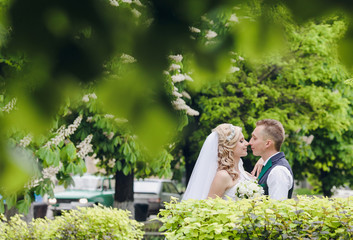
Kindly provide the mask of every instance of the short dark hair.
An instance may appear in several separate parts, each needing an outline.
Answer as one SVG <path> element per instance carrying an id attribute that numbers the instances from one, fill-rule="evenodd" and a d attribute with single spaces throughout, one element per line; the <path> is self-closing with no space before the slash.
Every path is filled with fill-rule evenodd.
<path id="1" fill-rule="evenodd" d="M 256 126 L 264 126 L 263 130 L 266 136 L 270 138 L 270 139 L 274 141 L 275 149 L 278 151 L 280 151 L 281 146 L 284 141 L 285 137 L 285 132 L 283 126 L 279 121 L 272 119 L 262 119 L 264 120 L 259 120 L 256 124 Z"/>

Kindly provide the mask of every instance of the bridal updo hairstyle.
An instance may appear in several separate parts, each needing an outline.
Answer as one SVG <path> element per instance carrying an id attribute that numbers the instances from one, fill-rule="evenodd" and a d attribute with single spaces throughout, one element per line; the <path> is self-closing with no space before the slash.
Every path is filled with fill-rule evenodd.
<path id="1" fill-rule="evenodd" d="M 218 170 L 226 170 L 232 178 L 233 182 L 238 176 L 238 174 L 235 170 L 235 164 L 236 164 L 234 159 L 233 150 L 237 143 L 240 137 L 242 130 L 240 127 L 234 126 L 231 124 L 225 123 L 217 126 L 213 131 L 218 132 Z"/>

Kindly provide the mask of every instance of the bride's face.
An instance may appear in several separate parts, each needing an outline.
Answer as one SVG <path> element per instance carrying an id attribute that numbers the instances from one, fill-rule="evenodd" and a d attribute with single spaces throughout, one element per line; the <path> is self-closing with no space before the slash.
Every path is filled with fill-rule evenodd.
<path id="1" fill-rule="evenodd" d="M 234 148 L 234 156 L 236 157 L 240 157 L 238 158 L 242 157 L 247 156 L 248 152 L 247 154 L 247 149 L 248 143 L 244 138 L 243 134 L 241 133 L 240 137 L 235 147 Z"/>

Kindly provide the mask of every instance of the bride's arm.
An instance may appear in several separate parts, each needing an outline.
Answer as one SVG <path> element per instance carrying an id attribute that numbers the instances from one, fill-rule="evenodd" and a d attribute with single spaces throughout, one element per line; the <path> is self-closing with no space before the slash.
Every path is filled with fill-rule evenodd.
<path id="1" fill-rule="evenodd" d="M 264 165 L 264 162 L 262 158 L 260 158 L 255 165 L 254 168 L 251 173 L 252 176 L 258 177 Z"/>
<path id="2" fill-rule="evenodd" d="M 230 175 L 224 170 L 222 170 L 217 172 L 214 178 L 209 191 L 208 198 L 210 198 L 223 197 L 224 194 L 229 185 L 229 182 L 232 181 Z"/>
<path id="3" fill-rule="evenodd" d="M 251 179 L 256 180 L 256 177 L 249 173 L 250 172 L 245 171 L 246 175 L 250 177 Z"/>

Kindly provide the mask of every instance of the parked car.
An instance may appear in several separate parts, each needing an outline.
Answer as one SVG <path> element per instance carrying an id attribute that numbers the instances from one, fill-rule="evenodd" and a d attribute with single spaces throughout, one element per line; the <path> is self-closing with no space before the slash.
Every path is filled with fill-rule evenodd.
<path id="1" fill-rule="evenodd" d="M 73 176 L 74 185 L 69 186 L 65 191 L 54 193 L 54 198 L 47 200 L 54 215 L 59 215 L 62 210 L 68 210 L 73 209 L 79 206 L 90 207 L 96 204 L 101 204 L 105 206 L 113 206 L 115 190 L 115 179 L 111 177 L 97 176 L 87 174 L 82 176 Z M 134 201 L 136 214 L 140 216 L 139 219 L 143 220 L 150 215 L 157 214 L 161 208 L 164 208 L 164 202 L 169 202 L 172 196 L 181 199 L 181 195 L 173 181 L 162 179 L 146 179 L 142 180 L 134 180 Z"/>
<path id="2" fill-rule="evenodd" d="M 95 204 L 101 204 L 105 206 L 113 206 L 114 201 L 115 185 L 115 180 L 110 177 L 96 176 L 88 174 L 81 176 L 73 176 L 74 185 L 70 185 L 65 191 L 55 193 L 53 198 L 47 200 L 50 205 L 54 215 L 59 215 L 62 210 L 68 210 L 73 209 L 79 206 L 89 207 Z"/>
<path id="3" fill-rule="evenodd" d="M 148 204 L 148 209 L 147 216 L 157 214 L 160 209 L 164 208 L 164 202 L 170 202 L 171 197 L 175 197 L 181 200 L 182 194 L 178 190 L 176 186 L 173 181 L 164 179 L 145 179 L 141 180 L 134 180 L 134 204 Z"/>

